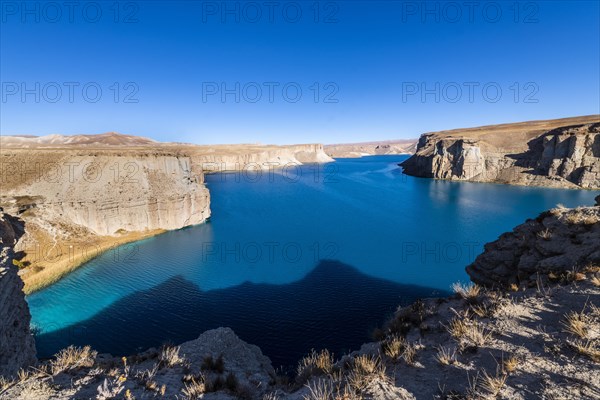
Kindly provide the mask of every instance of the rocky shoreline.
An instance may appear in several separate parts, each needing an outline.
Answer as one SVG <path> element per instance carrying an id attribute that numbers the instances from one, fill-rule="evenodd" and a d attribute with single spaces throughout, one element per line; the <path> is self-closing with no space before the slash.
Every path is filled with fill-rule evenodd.
<path id="1" fill-rule="evenodd" d="M 374 334 L 376 340 L 349 354 L 336 356 L 320 349 L 300 360 L 296 376 L 280 376 L 258 348 L 242 341 L 227 327 L 203 333 L 198 339 L 180 345 L 153 349 L 126 358 L 99 355 L 89 348 L 64 350 L 55 358 L 28 369 L 26 359 L 19 365 L 27 370 L 14 380 L 4 379 L 0 387 L 0 399 L 34 399 L 106 398 L 257 399 L 444 399 L 455 398 L 478 399 L 597 398 L 600 394 L 600 376 L 597 371 L 600 360 L 600 264 L 593 258 L 600 242 L 600 201 L 598 205 L 570 210 L 559 208 L 548 211 L 505 234 L 496 242 L 487 245 L 484 252 L 467 270 L 473 279 L 485 285 L 455 285 L 455 295 L 448 298 L 425 299 L 397 310 L 393 318 Z M 561 264 L 546 264 L 547 256 L 540 252 L 540 240 L 551 242 L 553 237 L 560 243 L 571 240 L 562 250 Z M 484 268 L 490 260 L 504 260 L 505 274 Z M 539 254 L 532 269 L 520 269 L 520 260 Z M 514 238 L 522 238 L 518 246 L 513 243 Z M 556 236 L 548 236 L 544 228 Z"/>

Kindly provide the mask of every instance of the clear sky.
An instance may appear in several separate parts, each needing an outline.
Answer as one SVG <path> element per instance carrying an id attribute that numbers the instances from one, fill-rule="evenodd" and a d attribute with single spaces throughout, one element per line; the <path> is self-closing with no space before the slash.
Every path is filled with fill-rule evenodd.
<path id="1" fill-rule="evenodd" d="M 205 1 L 85 2 L 17 2 L 1 1 L 0 76 L 2 83 L 0 134 L 72 134 L 114 131 L 165 140 L 199 143 L 332 143 L 417 137 L 423 132 L 506 122 L 564 117 L 600 113 L 600 1 L 471 2 L 371 1 L 277 1 L 237 2 Z"/>

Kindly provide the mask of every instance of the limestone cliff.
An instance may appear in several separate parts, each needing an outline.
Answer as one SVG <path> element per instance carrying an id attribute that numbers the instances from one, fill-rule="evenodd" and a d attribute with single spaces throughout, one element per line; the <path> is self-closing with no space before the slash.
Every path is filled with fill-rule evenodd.
<path id="1" fill-rule="evenodd" d="M 7 215 L 0 211 L 0 376 L 7 378 L 15 377 L 20 369 L 28 367 L 36 362 L 35 356 L 36 352 L 33 337 L 29 328 L 31 318 L 23 291 L 23 283 L 17 273 L 17 267 L 12 263 L 14 254 L 13 247 L 23 232 L 23 223 L 18 219 Z"/>
<path id="2" fill-rule="evenodd" d="M 370 155 L 385 155 L 408 154 L 414 154 L 416 150 L 417 140 L 415 139 L 404 139 L 402 140 L 392 140 L 356 143 L 340 144 L 331 144 L 324 147 L 326 153 L 330 156 L 336 158 L 355 158 Z"/>
<path id="3" fill-rule="evenodd" d="M 415 155 L 401 164 L 406 174 L 422 177 L 441 179 L 559 187 L 595 189 L 600 188 L 600 115 L 593 116 L 490 126 L 425 134 L 420 137 Z"/>
<path id="4" fill-rule="evenodd" d="M 189 148 L 188 151 L 195 163 L 206 172 L 216 172 L 246 170 L 266 170 L 307 163 L 327 163 L 333 161 L 324 151 L 322 144 L 306 144 L 302 145 L 273 146 L 253 145 L 230 145 L 208 146 L 197 146 Z"/>
<path id="5" fill-rule="evenodd" d="M 202 174 L 193 174 L 190 158 L 173 154 L 96 151 L 92 152 L 60 152 L 28 151 L 24 157 L 14 154 L 4 161 L 6 168 L 3 172 L 3 180 L 9 188 L 2 193 L 2 204 L 8 212 L 15 214 L 28 210 L 31 216 L 36 215 L 48 222 L 68 224 L 85 229 L 96 235 L 112 235 L 120 231 L 140 231 L 162 229 L 176 229 L 203 222 L 210 214 L 208 190 L 204 187 Z"/>

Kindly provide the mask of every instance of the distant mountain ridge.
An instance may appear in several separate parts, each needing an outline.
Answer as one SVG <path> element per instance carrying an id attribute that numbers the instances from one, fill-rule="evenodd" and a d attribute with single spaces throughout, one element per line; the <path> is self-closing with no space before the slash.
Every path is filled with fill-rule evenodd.
<path id="1" fill-rule="evenodd" d="M 0 136 L 0 146 L 10 148 L 18 148 L 47 147 L 77 145 L 78 146 L 137 146 L 152 145 L 160 143 L 149 138 L 138 136 L 122 134 L 114 132 L 108 132 L 101 134 L 92 134 L 66 135 L 54 134 L 42 136 L 24 135 L 4 136 Z"/>

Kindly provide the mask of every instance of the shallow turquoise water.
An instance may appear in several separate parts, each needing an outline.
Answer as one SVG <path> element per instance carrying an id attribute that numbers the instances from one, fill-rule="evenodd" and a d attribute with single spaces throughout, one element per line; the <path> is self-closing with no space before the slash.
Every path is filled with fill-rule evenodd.
<path id="1" fill-rule="evenodd" d="M 54 285 L 28 297 L 40 355 L 45 358 L 69 343 L 89 344 L 104 353 L 127 354 L 168 341 L 179 342 L 195 338 L 206 329 L 229 325 L 246 341 L 259 345 L 276 365 L 290 365 L 312 348 L 328 347 L 338 354 L 358 346 L 369 338 L 369 333 L 398 306 L 420 297 L 444 294 L 453 282 L 469 280 L 464 269 L 482 249 L 483 244 L 557 203 L 572 206 L 592 204 L 597 192 L 520 187 L 489 184 L 447 182 L 407 177 L 397 165 L 406 156 L 376 156 L 359 159 L 348 159 L 324 166 L 304 166 L 274 173 L 219 174 L 206 177 L 212 198 L 212 217 L 209 223 L 168 233 L 103 254 Z"/>

